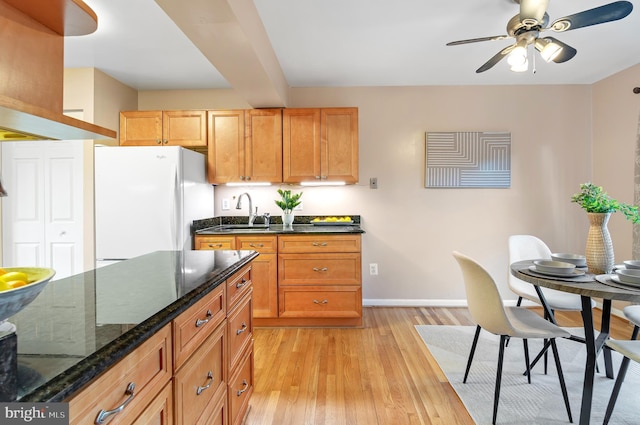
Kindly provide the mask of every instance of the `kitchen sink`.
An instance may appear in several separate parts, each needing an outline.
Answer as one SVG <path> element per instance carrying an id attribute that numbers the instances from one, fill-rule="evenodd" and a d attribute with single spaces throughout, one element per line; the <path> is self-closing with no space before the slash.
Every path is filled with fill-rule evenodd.
<path id="1" fill-rule="evenodd" d="M 198 232 L 201 234 L 211 232 L 217 233 L 232 232 L 264 232 L 270 230 L 269 226 L 262 224 L 255 225 L 250 227 L 246 224 L 231 224 L 229 225 L 219 225 L 204 229 Z"/>

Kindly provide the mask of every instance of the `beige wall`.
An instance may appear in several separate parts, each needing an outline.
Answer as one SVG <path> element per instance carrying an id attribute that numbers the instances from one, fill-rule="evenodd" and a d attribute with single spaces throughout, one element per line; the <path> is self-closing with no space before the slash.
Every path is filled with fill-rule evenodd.
<path id="1" fill-rule="evenodd" d="M 592 126 L 593 142 L 593 182 L 603 187 L 614 198 L 626 203 L 634 203 L 634 169 L 636 150 L 636 142 L 640 124 L 640 94 L 633 94 L 633 88 L 640 85 L 640 64 L 628 69 L 603 80 L 593 85 L 593 122 Z M 619 213 L 612 217 L 609 228 L 611 233 L 616 259 L 620 261 L 632 258 L 632 224 Z"/>
<path id="2" fill-rule="evenodd" d="M 118 131 L 119 123 L 119 110 L 137 109 L 137 91 L 123 84 L 95 68 L 69 68 L 64 70 L 64 87 L 63 106 L 64 110 L 78 111 L 82 120 Z M 84 266 L 85 270 L 93 269 L 95 265 L 94 212 L 94 187 L 93 183 L 94 167 L 94 141 L 84 141 L 84 189 L 83 193 L 84 231 Z M 118 145 L 118 140 L 100 140 L 100 144 Z"/>
<path id="3" fill-rule="evenodd" d="M 367 304 L 462 304 L 465 297 L 461 277 L 450 253 L 458 249 L 482 262 L 497 279 L 505 298 L 514 298 L 506 287 L 507 265 L 507 239 L 510 234 L 527 233 L 539 235 L 556 251 L 583 252 L 586 236 L 586 220 L 577 206 L 569 202 L 582 181 L 589 180 L 591 171 L 591 88 L 587 86 L 485 86 L 481 87 L 432 87 L 291 89 L 291 107 L 359 106 L 360 142 L 360 185 L 341 188 L 293 188 L 305 191 L 302 214 L 361 214 L 366 233 L 363 237 L 363 295 Z M 508 189 L 424 189 L 425 131 L 463 131 L 504 130 L 512 132 L 512 187 Z M 230 188 L 219 186 L 216 190 L 216 215 L 248 214 L 236 210 L 224 211 L 220 209 L 222 198 L 230 199 L 247 190 L 251 195 L 260 212 L 280 213 L 274 203 L 276 188 Z M 379 276 L 368 276 L 368 263 L 379 263 Z M 378 177 L 379 190 L 368 189 L 369 177 Z"/>
<path id="4" fill-rule="evenodd" d="M 234 91 L 230 89 L 213 89 L 211 90 L 169 90 L 143 91 L 139 92 L 138 102 L 140 110 L 199 109 L 249 109 L 252 107 Z"/>

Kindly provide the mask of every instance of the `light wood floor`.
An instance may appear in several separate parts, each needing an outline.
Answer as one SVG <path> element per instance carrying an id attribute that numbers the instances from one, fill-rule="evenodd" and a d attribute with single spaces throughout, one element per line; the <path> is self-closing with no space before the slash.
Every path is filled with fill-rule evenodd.
<path id="1" fill-rule="evenodd" d="M 414 328 L 415 324 L 473 325 L 466 308 L 390 308 L 372 307 L 364 309 L 364 327 L 359 329 L 313 328 L 257 328 L 254 333 L 255 345 L 255 387 L 245 425 L 376 425 L 432 424 L 453 425 L 473 425 L 472 420 Z M 615 338 L 629 338 L 632 328 L 625 320 L 613 318 L 611 335 Z M 558 313 L 557 318 L 560 326 L 581 326 L 579 313 Z M 599 311 L 595 321 L 599 325 Z"/>

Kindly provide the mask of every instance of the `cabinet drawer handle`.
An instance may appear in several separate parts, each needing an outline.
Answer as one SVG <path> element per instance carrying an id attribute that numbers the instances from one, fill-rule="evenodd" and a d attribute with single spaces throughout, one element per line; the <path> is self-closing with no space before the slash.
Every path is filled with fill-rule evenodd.
<path id="1" fill-rule="evenodd" d="M 132 400 L 134 396 L 135 383 L 131 382 L 128 385 L 126 390 L 124 394 L 128 396 L 126 400 L 121 404 L 117 407 L 111 410 L 101 410 L 98 414 L 97 419 L 96 417 L 95 423 L 99 425 L 105 423 L 109 416 L 114 415 L 122 411 Z"/>
<path id="2" fill-rule="evenodd" d="M 209 381 L 206 386 L 201 386 L 197 387 L 196 394 L 199 395 L 205 390 L 209 388 L 213 382 L 214 378 L 213 377 L 212 371 L 209 371 L 207 375 L 207 380 Z"/>
<path id="3" fill-rule="evenodd" d="M 260 243 L 255 243 L 257 244 L 251 243 L 250 242 L 249 246 L 254 247 L 260 247 L 260 248 L 264 246 L 264 244 Z"/>
<path id="4" fill-rule="evenodd" d="M 327 242 L 313 242 L 312 245 L 318 247 L 326 247 L 328 245 Z"/>
<path id="5" fill-rule="evenodd" d="M 158 145 L 162 144 L 162 141 L 159 139 L 157 139 L 156 142 Z"/>
<path id="6" fill-rule="evenodd" d="M 241 327 L 242 328 L 238 330 L 237 329 L 236 334 L 239 335 L 247 330 L 247 326 L 245 322 L 242 322 Z"/>
<path id="7" fill-rule="evenodd" d="M 207 310 L 206 317 L 206 319 L 198 319 L 195 324 L 196 327 L 200 327 L 207 323 L 209 323 L 208 322 L 212 316 L 212 314 L 211 310 Z"/>
<path id="8" fill-rule="evenodd" d="M 249 282 L 244 278 L 243 277 L 240 283 L 239 281 L 236 285 L 236 288 L 241 288 L 247 284 Z"/>
<path id="9" fill-rule="evenodd" d="M 208 247 L 212 248 L 217 247 L 222 247 L 222 244 L 220 243 L 214 244 L 210 243 L 209 245 L 208 243 Z"/>
<path id="10" fill-rule="evenodd" d="M 326 267 L 319 268 L 315 267 L 314 266 L 313 271 L 318 272 L 324 272 L 328 271 L 328 268 Z"/>
<path id="11" fill-rule="evenodd" d="M 328 304 L 328 300 L 326 299 L 325 299 L 322 301 L 321 302 L 315 299 L 312 301 L 316 304 Z"/>
<path id="12" fill-rule="evenodd" d="M 242 395 L 248 388 L 248 384 L 245 378 L 242 383 L 243 385 L 243 389 L 237 391 L 237 395 L 238 397 Z"/>

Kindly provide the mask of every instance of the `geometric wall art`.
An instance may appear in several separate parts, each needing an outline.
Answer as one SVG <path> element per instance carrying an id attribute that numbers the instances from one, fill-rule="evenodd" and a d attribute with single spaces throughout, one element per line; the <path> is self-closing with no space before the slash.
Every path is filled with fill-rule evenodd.
<path id="1" fill-rule="evenodd" d="M 511 132 L 426 132 L 425 188 L 509 188 L 511 177 Z"/>

